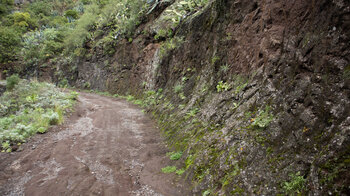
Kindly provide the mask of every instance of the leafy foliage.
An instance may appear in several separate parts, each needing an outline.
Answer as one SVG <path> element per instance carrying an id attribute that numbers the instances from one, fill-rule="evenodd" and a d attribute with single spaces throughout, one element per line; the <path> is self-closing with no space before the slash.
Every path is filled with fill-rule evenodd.
<path id="1" fill-rule="evenodd" d="M 175 174 L 176 173 L 178 175 L 182 175 L 186 170 L 183 168 L 181 169 L 176 170 Z"/>
<path id="2" fill-rule="evenodd" d="M 77 19 L 79 16 L 79 12 L 75 10 L 67 10 L 65 13 L 65 17 L 69 18 L 70 20 L 75 19 Z"/>
<path id="3" fill-rule="evenodd" d="M 16 12 L 12 14 L 13 20 L 13 25 L 18 27 L 24 31 L 26 31 L 30 29 L 35 29 L 33 28 L 37 27 L 36 21 L 32 18 L 28 12 Z"/>
<path id="4" fill-rule="evenodd" d="M 177 94 L 181 92 L 182 92 L 183 88 L 184 87 L 180 84 L 175 86 L 174 87 L 174 92 Z"/>
<path id="5" fill-rule="evenodd" d="M 295 193 L 299 193 L 303 190 L 305 185 L 306 179 L 304 179 L 304 177 L 300 175 L 300 172 L 295 173 L 297 174 L 290 174 L 290 176 L 291 180 L 288 182 L 284 182 L 283 187 L 286 193 L 291 194 Z"/>
<path id="6" fill-rule="evenodd" d="M 194 108 L 192 109 L 186 113 L 185 117 L 183 118 L 188 119 L 192 117 L 195 117 L 196 115 L 200 110 L 198 108 Z"/>
<path id="7" fill-rule="evenodd" d="M 160 170 L 164 173 L 172 173 L 176 171 L 176 169 L 177 171 L 176 166 L 168 166 L 163 168 Z"/>
<path id="8" fill-rule="evenodd" d="M 204 191 L 202 195 L 202 196 L 206 196 L 210 195 L 211 191 L 209 188 L 208 190 Z"/>
<path id="9" fill-rule="evenodd" d="M 21 41 L 20 33 L 15 28 L 11 27 L 9 27 L 5 28 L 0 26 L 0 63 L 8 62 L 14 60 L 15 60 L 15 57 L 18 50 L 19 52 L 19 48 Z"/>
<path id="10" fill-rule="evenodd" d="M 63 116 L 67 109 L 71 108 L 77 95 L 76 93 L 67 94 L 60 91 L 54 87 L 54 85 L 46 83 L 40 83 L 33 81 L 20 80 L 17 85 L 13 87 L 12 91 L 6 91 L 3 96 L 0 97 L 0 141 L 3 151 L 9 151 L 12 144 L 25 142 L 26 138 L 27 138 L 38 132 L 43 134 L 52 125 L 60 124 L 63 120 Z M 12 76 L 11 81 L 18 78 L 16 76 Z"/>
<path id="11" fill-rule="evenodd" d="M 183 153 L 180 151 L 178 152 L 173 152 L 167 153 L 167 156 L 171 157 L 170 158 L 170 160 L 179 160 L 181 157 Z"/>
<path id="12" fill-rule="evenodd" d="M 181 0 L 183 1 L 178 1 L 173 4 L 174 5 L 167 9 L 166 10 L 167 13 L 168 11 L 168 15 L 167 19 L 172 23 L 174 27 L 176 26 L 185 18 L 191 13 L 195 12 L 199 10 L 203 7 L 208 3 L 208 0 Z"/>
<path id="13" fill-rule="evenodd" d="M 88 31 L 92 28 L 98 17 L 98 14 L 99 10 L 97 5 L 89 5 L 91 6 L 87 7 L 86 12 L 81 16 L 79 20 L 77 20 L 75 24 L 76 26 L 68 31 L 65 41 L 65 46 L 67 50 L 67 52 L 71 52 L 78 48 L 81 48 L 85 42 L 86 41 L 92 38 L 92 34 Z"/>
<path id="14" fill-rule="evenodd" d="M 268 106 L 266 106 L 265 109 L 263 109 L 259 110 L 257 116 L 250 121 L 252 121 L 252 125 L 261 128 L 265 128 L 269 125 L 272 120 L 273 122 L 274 117 L 270 112 L 270 107 Z"/>
<path id="15" fill-rule="evenodd" d="M 0 20 L 1 18 L 1 17 L 9 13 L 11 13 L 9 12 L 13 9 L 14 1 L 15 0 L 0 0 Z"/>
<path id="16" fill-rule="evenodd" d="M 171 51 L 180 47 L 184 42 L 184 38 L 182 37 L 173 37 L 175 38 L 168 39 L 163 43 L 162 44 L 160 50 L 160 56 L 163 57 L 168 55 L 170 51 Z"/>
<path id="17" fill-rule="evenodd" d="M 24 61 L 29 65 L 37 65 L 49 58 L 61 52 L 63 49 L 64 29 L 48 28 L 42 31 L 35 31 L 26 33 L 23 37 L 24 42 L 23 43 L 23 47 L 21 51 L 22 56 Z"/>
<path id="18" fill-rule="evenodd" d="M 230 87 L 228 83 L 227 82 L 219 81 L 217 87 L 216 85 L 217 91 L 217 92 L 221 92 L 229 90 Z"/>
<path id="19" fill-rule="evenodd" d="M 19 83 L 20 79 L 18 75 L 16 74 L 15 74 L 11 76 L 6 79 L 6 89 L 9 90 L 13 90 L 14 87 Z"/>

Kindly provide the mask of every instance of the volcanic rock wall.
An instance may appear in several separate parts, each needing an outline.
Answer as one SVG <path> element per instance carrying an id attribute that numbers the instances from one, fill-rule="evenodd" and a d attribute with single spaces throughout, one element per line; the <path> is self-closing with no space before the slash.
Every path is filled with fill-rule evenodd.
<path id="1" fill-rule="evenodd" d="M 158 39 L 153 38 L 161 28 L 168 28 L 162 19 L 163 11 L 168 5 L 162 6 L 140 26 L 132 40 L 120 40 L 112 57 L 104 54 L 102 48 L 91 49 L 92 56 L 77 61 L 76 86 L 109 91 L 113 93 L 132 94 L 138 97 L 144 97 L 143 92 L 150 90 L 161 92 L 162 96 L 155 98 L 159 101 L 149 109 L 159 121 L 160 125 L 173 148 L 184 152 L 182 159 L 174 164 L 186 168 L 186 177 L 194 184 L 194 193 L 216 193 L 220 195 L 247 194 L 269 195 L 279 193 L 286 194 L 297 193 L 321 195 L 333 193 L 349 194 L 350 131 L 350 2 L 342 0 L 295 0 L 291 1 L 253 0 L 249 1 L 237 0 L 214 0 L 199 11 L 188 15 L 173 31 L 175 35 Z"/>

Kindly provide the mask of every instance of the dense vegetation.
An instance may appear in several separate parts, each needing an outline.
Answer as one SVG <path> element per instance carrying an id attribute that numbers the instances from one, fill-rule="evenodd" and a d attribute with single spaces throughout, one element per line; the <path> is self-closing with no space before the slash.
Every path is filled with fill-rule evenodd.
<path id="1" fill-rule="evenodd" d="M 52 125 L 56 125 L 63 122 L 63 115 L 72 107 L 77 96 L 77 92 L 65 93 L 54 87 L 54 85 L 46 83 L 42 83 L 35 81 L 21 80 L 15 75 L 7 78 L 7 84 L 6 86 L 7 90 L 0 98 L 0 135 L 1 151 L 11 152 L 12 147 L 16 147 L 27 140 L 26 139 L 36 133 L 44 133 Z"/>
<path id="2" fill-rule="evenodd" d="M 140 25 L 141 16 L 147 9 L 147 5 L 144 1 L 132 0 L 78 0 L 80 1 L 66 0 L 61 1 L 53 0 L 35 1 L 31 3 L 26 3 L 14 6 L 14 0 L 1 0 L 0 11 L 0 68 L 2 71 L 10 69 L 19 72 L 33 68 L 45 67 L 50 62 L 55 62 L 60 57 L 69 61 L 75 57 L 81 56 L 86 54 L 86 45 L 89 41 L 91 46 L 96 46 L 100 45 L 107 48 L 112 46 L 119 37 L 125 37 L 132 36 L 132 32 L 139 23 Z"/>

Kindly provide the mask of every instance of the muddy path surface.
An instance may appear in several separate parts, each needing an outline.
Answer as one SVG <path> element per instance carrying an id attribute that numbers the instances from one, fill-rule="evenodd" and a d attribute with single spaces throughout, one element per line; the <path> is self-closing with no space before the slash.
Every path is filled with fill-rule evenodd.
<path id="1" fill-rule="evenodd" d="M 92 195 L 190 195 L 183 181 L 173 174 L 161 174 L 161 168 L 171 164 L 169 160 L 165 155 L 168 150 L 153 122 L 135 106 L 130 104 L 123 100 L 115 99 L 81 92 L 76 110 L 64 125 L 54 128 L 48 133 L 35 136 L 17 152 L 0 154 L 0 195 Z"/>

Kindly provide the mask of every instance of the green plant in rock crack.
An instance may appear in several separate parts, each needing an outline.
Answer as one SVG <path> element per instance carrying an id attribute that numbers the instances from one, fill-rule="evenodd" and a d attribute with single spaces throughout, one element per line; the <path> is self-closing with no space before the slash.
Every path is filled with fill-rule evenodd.
<path id="1" fill-rule="evenodd" d="M 200 110 L 198 108 L 194 108 L 192 109 L 186 113 L 185 118 L 186 120 L 192 117 L 195 117 L 196 115 Z"/>
<path id="2" fill-rule="evenodd" d="M 306 180 L 303 176 L 300 175 L 300 172 L 295 173 L 297 174 L 291 174 L 289 175 L 291 179 L 290 181 L 286 182 L 283 183 L 283 187 L 284 191 L 288 194 L 301 193 L 305 186 Z"/>
<path id="3" fill-rule="evenodd" d="M 177 94 L 179 94 L 183 89 L 183 87 L 180 83 L 178 86 L 177 84 L 174 88 L 174 92 Z"/>
<path id="4" fill-rule="evenodd" d="M 183 84 L 179 84 L 174 87 L 174 91 L 182 100 L 186 99 L 186 98 L 183 91 Z"/>
<path id="5" fill-rule="evenodd" d="M 218 61 L 220 60 L 220 57 L 219 57 L 215 55 L 214 55 L 211 60 L 211 64 L 213 64 L 213 65 Z"/>
<path id="6" fill-rule="evenodd" d="M 161 38 L 165 38 L 167 35 L 167 31 L 164 29 L 160 29 L 154 37 L 155 40 L 159 40 Z"/>
<path id="7" fill-rule="evenodd" d="M 180 47 L 184 42 L 184 38 L 182 37 L 174 37 L 170 39 L 168 39 L 164 42 L 161 45 L 159 53 L 160 58 L 162 58 L 168 55 L 170 51 L 171 51 Z"/>
<path id="8" fill-rule="evenodd" d="M 188 80 L 189 79 L 185 76 L 183 77 L 182 77 L 181 81 L 182 79 L 182 83 L 186 82 Z"/>
<path id="9" fill-rule="evenodd" d="M 236 110 L 240 105 L 240 103 L 233 103 L 233 108 L 231 109 Z"/>
<path id="10" fill-rule="evenodd" d="M 212 191 L 209 189 L 205 191 L 202 193 L 202 196 L 209 196 L 210 195 Z"/>
<path id="11" fill-rule="evenodd" d="M 257 114 L 256 117 L 251 119 L 252 125 L 259 128 L 265 128 L 273 121 L 274 117 L 270 112 L 271 108 L 269 106 L 265 106 L 265 108 L 264 109 L 260 109 Z"/>
<path id="12" fill-rule="evenodd" d="M 234 177 L 235 176 L 236 176 L 240 173 L 240 169 L 238 163 L 233 166 L 233 170 L 225 175 L 221 180 L 222 188 L 223 189 L 232 182 L 232 181 Z"/>
<path id="13" fill-rule="evenodd" d="M 228 64 L 224 64 L 226 65 L 222 65 L 220 68 L 220 71 L 224 73 L 228 73 L 226 72 L 228 71 L 230 66 Z"/>
<path id="14" fill-rule="evenodd" d="M 90 82 L 85 82 L 83 86 L 85 87 L 83 88 L 90 88 L 91 86 Z"/>
<path id="15" fill-rule="evenodd" d="M 217 87 L 216 85 L 217 92 L 219 92 L 228 91 L 230 87 L 230 86 L 227 82 L 219 81 Z"/>
<path id="16" fill-rule="evenodd" d="M 248 84 L 249 80 L 248 78 L 242 75 L 233 75 L 232 77 L 234 82 L 233 87 L 234 85 L 234 92 L 235 94 L 239 94 Z"/>

